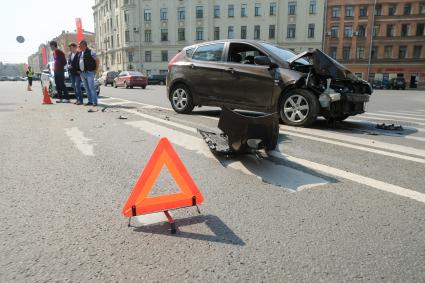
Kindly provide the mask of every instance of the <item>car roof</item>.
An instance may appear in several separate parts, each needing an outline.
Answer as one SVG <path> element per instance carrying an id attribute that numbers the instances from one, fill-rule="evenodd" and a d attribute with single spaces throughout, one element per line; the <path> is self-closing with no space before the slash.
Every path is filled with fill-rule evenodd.
<path id="1" fill-rule="evenodd" d="M 203 45 L 206 45 L 216 43 L 247 43 L 258 46 L 262 44 L 263 43 L 265 43 L 272 44 L 264 41 L 253 40 L 245 39 L 223 39 L 225 40 L 221 40 L 207 41 L 191 45 L 184 48 L 184 49 L 188 49 Z"/>

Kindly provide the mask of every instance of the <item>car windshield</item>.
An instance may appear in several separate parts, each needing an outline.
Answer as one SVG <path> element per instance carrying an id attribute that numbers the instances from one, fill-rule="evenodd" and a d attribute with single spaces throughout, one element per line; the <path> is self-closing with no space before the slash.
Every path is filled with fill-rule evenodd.
<path id="1" fill-rule="evenodd" d="M 131 71 L 127 73 L 131 76 L 142 76 L 144 75 L 140 72 L 137 72 Z"/>
<path id="2" fill-rule="evenodd" d="M 260 45 L 267 49 L 269 51 L 276 55 L 280 58 L 286 61 L 288 61 L 296 56 L 297 54 L 289 50 L 278 47 L 271 44 L 265 43 L 260 43 Z M 304 65 L 310 65 L 310 63 L 306 60 L 301 58 L 296 61 L 296 62 Z"/>

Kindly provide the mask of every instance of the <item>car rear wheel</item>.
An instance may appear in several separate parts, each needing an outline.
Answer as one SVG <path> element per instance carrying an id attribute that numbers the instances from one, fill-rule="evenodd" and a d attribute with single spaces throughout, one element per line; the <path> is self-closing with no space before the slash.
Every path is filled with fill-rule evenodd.
<path id="1" fill-rule="evenodd" d="M 142 86 L 142 89 L 146 89 L 146 86 Z"/>
<path id="2" fill-rule="evenodd" d="M 280 101 L 279 106 L 279 114 L 281 119 L 283 123 L 291 126 L 302 127 L 306 127 L 314 123 L 318 115 L 319 111 L 319 104 L 318 100 L 315 95 L 311 92 L 307 90 L 303 89 L 294 89 L 283 95 Z"/>
<path id="3" fill-rule="evenodd" d="M 173 108 L 177 113 L 186 114 L 190 113 L 193 109 L 194 108 L 193 99 L 189 89 L 186 85 L 180 84 L 174 87 L 171 92 L 171 104 Z"/>

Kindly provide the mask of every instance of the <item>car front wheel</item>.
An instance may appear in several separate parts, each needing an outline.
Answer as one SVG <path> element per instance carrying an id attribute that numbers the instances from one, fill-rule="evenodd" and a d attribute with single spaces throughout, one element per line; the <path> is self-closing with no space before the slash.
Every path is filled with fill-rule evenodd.
<path id="1" fill-rule="evenodd" d="M 171 98 L 171 104 L 173 108 L 177 113 L 186 114 L 190 113 L 193 109 L 194 107 L 193 103 L 193 99 L 189 89 L 186 85 L 180 84 L 176 86 L 172 89 L 172 90 L 170 98 Z"/>
<path id="2" fill-rule="evenodd" d="M 283 95 L 280 101 L 279 107 L 279 111 L 280 117 L 284 124 L 297 127 L 306 127 L 314 123 L 318 115 L 319 111 L 319 104 L 318 100 L 315 95 L 311 92 L 307 90 L 303 89 L 294 89 Z"/>

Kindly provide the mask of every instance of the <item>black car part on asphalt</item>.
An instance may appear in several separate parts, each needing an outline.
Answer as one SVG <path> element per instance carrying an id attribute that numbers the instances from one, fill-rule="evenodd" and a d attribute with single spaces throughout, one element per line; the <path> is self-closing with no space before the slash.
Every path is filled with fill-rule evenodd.
<path id="1" fill-rule="evenodd" d="M 252 152 L 254 150 L 261 150 L 259 149 L 271 150 L 275 149 L 278 140 L 279 130 L 279 117 L 277 113 L 267 114 L 259 116 L 250 116 L 241 114 L 224 107 L 223 106 L 218 125 L 218 127 L 223 133 L 210 132 L 197 129 L 212 151 L 219 154 L 239 154 Z"/>

